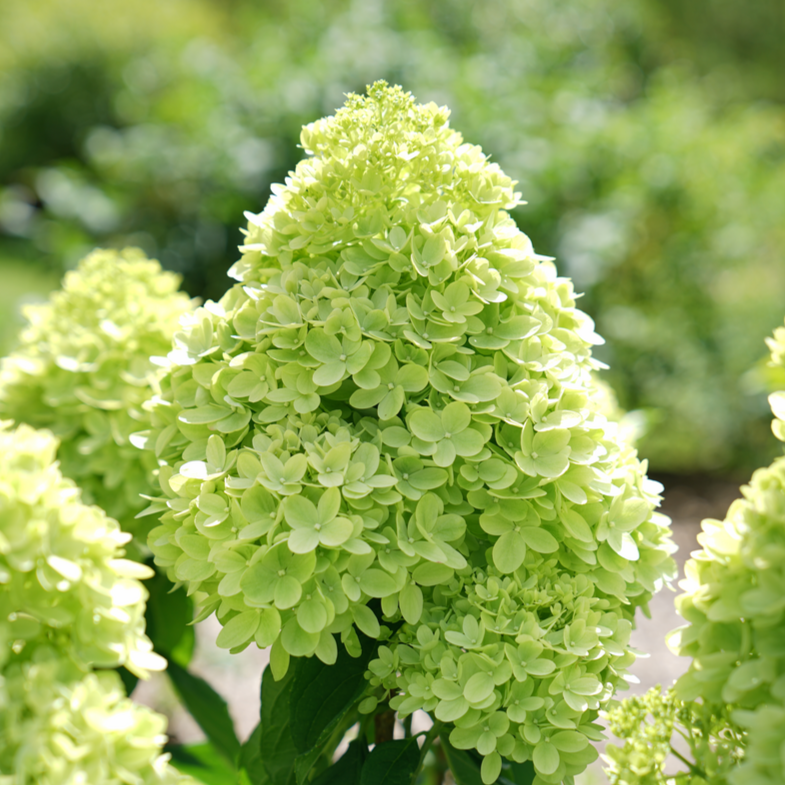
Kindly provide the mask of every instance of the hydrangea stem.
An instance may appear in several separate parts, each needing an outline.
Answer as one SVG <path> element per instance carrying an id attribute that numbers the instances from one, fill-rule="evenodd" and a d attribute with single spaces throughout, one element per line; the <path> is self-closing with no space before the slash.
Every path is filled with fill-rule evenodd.
<path id="1" fill-rule="evenodd" d="M 376 715 L 374 719 L 375 727 L 375 740 L 377 744 L 392 740 L 395 723 L 395 711 L 388 710 Z"/>

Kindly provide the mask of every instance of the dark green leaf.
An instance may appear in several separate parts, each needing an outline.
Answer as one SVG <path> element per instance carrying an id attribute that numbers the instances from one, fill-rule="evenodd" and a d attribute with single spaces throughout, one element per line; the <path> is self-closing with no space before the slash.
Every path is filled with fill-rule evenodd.
<path id="1" fill-rule="evenodd" d="M 364 674 L 377 646 L 376 641 L 361 634 L 362 654 L 357 658 L 350 657 L 343 647 L 339 646 L 338 657 L 334 665 L 328 666 L 315 657 L 295 659 L 292 663 L 293 681 L 291 693 L 291 732 L 298 752 L 305 753 L 311 750 L 331 731 L 359 697 L 367 685 Z"/>
<path id="2" fill-rule="evenodd" d="M 156 651 L 184 667 L 190 662 L 194 647 L 194 630 L 190 623 L 194 617 L 192 600 L 187 596 L 185 589 L 181 587 L 172 592 L 173 585 L 166 576 L 157 572 L 154 577 L 144 583 L 150 594 L 146 607 L 146 631 L 153 643 Z"/>
<path id="3" fill-rule="evenodd" d="M 505 777 L 500 779 L 507 780 L 517 785 L 531 785 L 534 781 L 536 774 L 532 761 L 527 761 L 523 763 L 519 763 L 511 762 L 510 769 L 505 771 Z"/>
<path id="4" fill-rule="evenodd" d="M 459 750 L 455 748 L 450 744 L 446 734 L 440 737 L 440 745 L 444 752 L 450 770 L 457 785 L 483 785 L 480 772 L 480 767 L 469 753 L 463 750 Z"/>
<path id="5" fill-rule="evenodd" d="M 262 763 L 260 746 L 261 742 L 262 725 L 261 721 L 256 727 L 251 735 L 241 748 L 238 765 L 242 772 L 247 775 L 247 782 L 251 785 L 266 785 L 270 782 L 265 769 Z"/>
<path id="6" fill-rule="evenodd" d="M 309 776 L 320 757 L 326 752 L 325 747 L 330 738 L 328 733 L 321 741 L 306 753 L 297 755 L 294 768 L 295 778 L 297 785 L 307 785 L 309 782 Z"/>
<path id="7" fill-rule="evenodd" d="M 280 681 L 275 681 L 269 664 L 263 672 L 261 695 L 261 723 L 260 750 L 261 760 L 269 778 L 271 785 L 294 785 L 295 779 L 294 765 L 297 754 L 290 728 L 290 697 L 293 678 L 292 667 Z"/>
<path id="8" fill-rule="evenodd" d="M 482 758 L 474 751 L 458 750 L 449 743 L 448 735 L 446 734 L 440 737 L 440 745 L 443 751 L 456 785 L 482 785 L 481 772 Z M 535 774 L 531 761 L 523 764 L 512 763 L 504 765 L 510 767 L 503 769 L 505 773 L 496 780 L 496 785 L 531 785 L 534 779 Z"/>
<path id="9" fill-rule="evenodd" d="M 403 740 L 386 742 L 376 745 L 363 766 L 359 785 L 411 785 L 414 774 L 418 767 L 420 758 L 420 750 L 415 737 Z"/>
<path id="10" fill-rule="evenodd" d="M 167 671 L 183 703 L 217 750 L 221 753 L 234 765 L 240 751 L 240 745 L 235 733 L 232 721 L 223 698 L 204 680 L 191 674 L 171 659 Z"/>
<path id="11" fill-rule="evenodd" d="M 312 785 L 359 785 L 363 766 L 368 755 L 367 746 L 364 740 L 358 739 L 351 743 L 348 749 L 339 760 L 320 774 L 312 781 Z"/>
<path id="12" fill-rule="evenodd" d="M 139 681 L 138 677 L 131 673 L 124 667 L 119 667 L 117 671 L 124 685 L 127 695 L 130 696 Z"/>
<path id="13" fill-rule="evenodd" d="M 224 757 L 209 743 L 201 743 L 194 745 L 173 745 L 165 747 L 165 751 L 172 754 L 171 763 L 178 771 L 190 775 L 205 785 L 237 785 L 237 773 L 233 766 L 229 765 Z M 253 782 L 253 785 L 263 785 L 263 782 Z"/>

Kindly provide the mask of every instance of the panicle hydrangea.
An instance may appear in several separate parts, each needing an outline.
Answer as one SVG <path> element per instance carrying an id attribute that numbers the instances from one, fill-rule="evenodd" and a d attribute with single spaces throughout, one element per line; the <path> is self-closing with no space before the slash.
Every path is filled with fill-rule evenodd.
<path id="1" fill-rule="evenodd" d="M 80 485 L 86 502 L 97 504 L 129 531 L 136 532 L 134 517 L 145 505 L 139 494 L 149 494 L 153 488 L 152 472 L 156 462 L 130 444 L 129 435 L 144 427 L 146 415 L 141 405 L 151 394 L 157 369 L 149 357 L 168 353 L 180 314 L 191 307 L 187 296 L 178 292 L 179 276 L 161 270 L 160 265 L 135 248 L 122 251 L 96 250 L 81 261 L 77 269 L 66 274 L 62 289 L 52 294 L 47 304 L 29 306 L 24 310 L 28 323 L 22 332 L 18 349 L 0 363 L 0 416 L 51 430 L 62 441 L 58 456 L 62 472 Z M 147 532 L 139 532 L 140 542 L 143 546 Z"/>
<path id="2" fill-rule="evenodd" d="M 141 678 L 165 665 L 144 633 L 145 589 L 138 579 L 152 575 L 150 568 L 123 558 L 123 545 L 131 538 L 99 508 L 82 504 L 78 487 L 61 475 L 54 460 L 59 445 L 51 433 L 21 425 L 12 431 L 8 422 L 0 425 L 0 781 L 12 785 L 92 783 L 165 783 L 178 781 L 161 756 L 164 719 L 125 700 L 121 681 L 115 673 L 90 674 L 91 668 L 113 668 L 122 665 Z"/>
<path id="3" fill-rule="evenodd" d="M 144 633 L 146 590 L 138 579 L 152 576 L 151 568 L 122 558 L 122 547 L 131 537 L 99 508 L 82 504 L 78 487 L 70 480 L 62 477 L 54 460 L 59 443 L 51 434 L 22 425 L 12 431 L 7 423 L 0 426 L 0 634 L 5 644 L 0 651 L 0 669 L 9 658 L 28 658 L 39 644 L 52 647 L 79 666 L 111 668 L 123 665 L 140 677 L 163 667 L 165 661 L 152 651 L 152 644 Z"/>
<path id="4" fill-rule="evenodd" d="M 405 622 L 393 640 L 374 665 L 377 691 L 399 690 L 394 704 L 403 715 L 423 706 L 456 724 L 456 742 L 486 754 L 486 779 L 501 762 L 496 751 L 522 760 L 531 757 L 546 782 L 592 758 L 585 741 L 598 733 L 591 723 L 634 657 L 626 644 L 634 612 L 674 573 L 667 519 L 653 512 L 659 489 L 605 415 L 609 399 L 595 384 L 591 347 L 600 341 L 588 316 L 576 308 L 573 288 L 533 246 L 505 212 L 519 202 L 512 180 L 449 126 L 446 108 L 416 105 L 410 95 L 377 82 L 366 97 L 350 96 L 345 109 L 303 128 L 302 143 L 308 154 L 259 215 L 251 215 L 242 257 L 231 271 L 239 283 L 185 320 L 152 410 L 153 428 L 143 437 L 161 462 L 162 497 L 149 510 L 163 514 L 149 541 L 158 565 L 204 598 L 202 616 L 215 612 L 223 626 L 217 643 L 236 652 L 248 645 L 270 646 L 274 673 L 284 673 L 290 655 L 336 659 L 336 633 L 350 652 L 360 652 L 356 628 L 375 638 L 381 630 L 368 601 L 379 599 L 385 620 Z M 526 717 L 510 706 L 520 699 L 539 703 Z M 446 696 L 431 695 L 429 684 L 438 681 Z M 542 671 L 525 670 L 534 656 Z M 423 649 L 434 644 L 438 659 Z"/>
<path id="5" fill-rule="evenodd" d="M 0 781 L 9 785 L 72 785 L 76 783 L 110 785 L 195 785 L 191 779 L 183 776 L 168 764 L 169 754 L 161 753 L 165 741 L 166 718 L 126 698 L 121 680 L 115 672 L 105 671 L 86 675 L 75 681 L 61 682 L 58 662 L 45 660 L 16 665 L 4 674 L 0 683 L 0 745 Z"/>
<path id="6" fill-rule="evenodd" d="M 742 754 L 742 733 L 730 718 L 728 709 L 725 705 L 679 700 L 671 689 L 664 693 L 657 686 L 642 696 L 629 697 L 608 714 L 609 727 L 613 734 L 625 741 L 622 747 L 607 745 L 605 757 L 609 765 L 607 771 L 611 785 L 729 785 L 728 775 L 738 763 Z M 674 762 L 673 739 L 679 738 L 689 749 L 690 760 L 678 753 L 684 764 Z"/>
<path id="7" fill-rule="evenodd" d="M 676 683 L 676 695 L 686 700 L 699 699 L 714 704 L 727 704 L 734 708 L 732 719 L 747 731 L 745 758 L 728 779 L 734 785 L 780 785 L 785 779 L 785 760 L 781 753 L 785 739 L 785 457 L 754 473 L 749 485 L 742 487 L 743 498 L 733 502 L 724 521 L 705 520 L 699 539 L 703 547 L 686 566 L 685 594 L 677 598 L 677 609 L 689 624 L 673 633 L 669 643 L 680 655 L 693 657 L 689 671 Z"/>
<path id="8" fill-rule="evenodd" d="M 724 520 L 704 520 L 699 541 L 702 547 L 685 566 L 684 593 L 676 599 L 677 609 L 688 624 L 669 635 L 669 643 L 676 653 L 693 658 L 688 671 L 664 697 L 655 690 L 643 698 L 625 700 L 610 716 L 611 729 L 626 742 L 622 748 L 608 747 L 609 774 L 613 785 L 683 782 L 710 782 L 719 785 L 781 785 L 785 780 L 785 566 L 785 456 L 753 474 L 750 484 L 741 488 L 744 497 L 732 503 Z M 670 750 L 675 729 L 691 744 L 692 769 L 676 781 L 664 773 L 665 757 Z M 785 371 L 785 329 L 779 328 L 768 342 L 775 370 Z M 769 396 L 775 418 L 772 430 L 784 441 L 785 391 Z M 652 725 L 639 725 L 648 710 L 656 719 Z"/>

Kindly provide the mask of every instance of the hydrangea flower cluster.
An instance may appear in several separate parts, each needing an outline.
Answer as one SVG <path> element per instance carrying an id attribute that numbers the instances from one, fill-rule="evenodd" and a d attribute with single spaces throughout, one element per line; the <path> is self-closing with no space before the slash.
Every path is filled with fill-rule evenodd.
<path id="1" fill-rule="evenodd" d="M 750 782 L 771 785 L 785 781 L 785 760 L 781 751 L 785 742 L 785 547 L 785 456 L 753 474 L 749 485 L 741 487 L 743 497 L 732 504 L 724 521 L 705 520 L 699 540 L 703 547 L 685 567 L 684 594 L 677 598 L 677 609 L 689 624 L 673 632 L 669 642 L 678 654 L 694 658 L 688 672 L 676 682 L 678 697 L 732 705 L 732 719 L 747 731 L 745 758 L 728 779 L 734 785 L 745 785 Z M 785 397 L 782 392 L 772 395 L 774 410 Z"/>
<path id="2" fill-rule="evenodd" d="M 122 558 L 124 545 L 131 537 L 97 507 L 83 505 L 75 483 L 62 477 L 54 461 L 58 445 L 52 434 L 23 425 L 12 431 L 7 423 L 0 425 L 0 779 L 15 783 L 132 782 L 174 782 L 161 757 L 163 720 L 123 699 L 122 684 L 115 673 L 91 674 L 91 668 L 114 668 L 122 664 L 140 678 L 166 665 L 144 633 L 145 589 L 138 579 L 151 576 L 150 568 Z"/>
<path id="3" fill-rule="evenodd" d="M 74 482 L 62 477 L 54 460 L 59 443 L 50 433 L 21 426 L 12 431 L 7 422 L 0 431 L 0 635 L 6 645 L 0 648 L 0 668 L 8 657 L 23 657 L 40 645 L 51 646 L 82 668 L 124 666 L 141 678 L 150 670 L 160 670 L 165 664 L 145 634 L 144 610 L 147 592 L 138 579 L 152 576 L 151 568 L 122 558 L 122 546 L 130 540 L 130 535 L 121 531 L 117 523 L 96 506 L 84 506 Z"/>
<path id="4" fill-rule="evenodd" d="M 195 785 L 191 779 L 182 775 L 168 764 L 169 755 L 161 752 L 165 741 L 166 718 L 126 698 L 121 680 L 114 671 L 105 671 L 87 675 L 80 680 L 64 683 L 60 681 L 60 670 L 55 662 L 45 660 L 14 667 L 4 674 L 0 693 L 3 709 L 0 713 L 0 779 L 10 785 L 70 785 L 77 783 L 125 783 L 136 785 Z"/>
<path id="5" fill-rule="evenodd" d="M 725 705 L 679 700 L 671 689 L 663 694 L 658 686 L 643 695 L 625 699 L 621 706 L 608 713 L 608 721 L 611 732 L 625 741 L 622 747 L 607 745 L 605 757 L 609 764 L 608 773 L 611 785 L 701 785 L 708 783 L 715 785 L 729 785 L 728 775 L 738 764 L 743 754 L 743 734 L 730 718 L 728 709 Z M 687 743 L 691 761 L 672 748 L 672 740 L 677 733 Z M 675 753 L 686 765 L 681 771 L 666 774 L 665 770 Z"/>
<path id="6" fill-rule="evenodd" d="M 686 579 L 679 585 L 686 591 L 676 599 L 676 608 L 688 624 L 670 634 L 668 642 L 677 654 L 693 658 L 688 671 L 664 697 L 654 690 L 642 699 L 628 699 L 609 717 L 613 732 L 625 740 L 623 747 L 608 747 L 609 774 L 613 785 L 663 784 L 672 780 L 664 771 L 664 763 L 675 729 L 690 742 L 693 759 L 683 781 L 690 782 L 693 774 L 718 785 L 778 785 L 785 780 L 785 541 L 785 456 L 753 474 L 750 484 L 741 488 L 744 497 L 733 502 L 724 521 L 705 519 L 699 541 L 702 547 L 685 566 Z M 774 416 L 773 433 L 785 442 L 785 391 L 770 396 Z M 767 342 L 772 352 L 771 365 L 785 372 L 785 329 L 779 328 Z M 648 711 L 656 717 L 654 724 L 640 726 L 639 719 Z M 655 735 L 660 741 L 649 744 Z"/>
<path id="7" fill-rule="evenodd" d="M 230 271 L 239 283 L 185 320 L 152 410 L 153 429 L 143 437 L 160 460 L 163 495 L 148 511 L 163 514 L 149 541 L 158 565 L 204 598 L 202 616 L 215 612 L 223 625 L 218 644 L 237 652 L 249 644 L 270 647 L 274 673 L 285 673 L 289 656 L 316 656 L 328 663 L 336 659 L 336 633 L 350 652 L 360 651 L 356 629 L 378 638 L 380 622 L 367 603 L 378 598 L 385 620 L 405 622 L 371 667 L 374 688 L 399 691 L 392 704 L 403 715 L 422 707 L 456 726 L 454 744 L 487 755 L 484 778 L 494 780 L 503 756 L 533 760 L 545 783 L 584 765 L 598 707 L 609 698 L 634 656 L 626 645 L 633 615 L 674 572 L 667 519 L 653 512 L 659 491 L 613 425 L 600 412 L 608 398 L 593 382 L 592 346 L 600 341 L 588 316 L 576 308 L 573 288 L 532 246 L 505 212 L 519 202 L 512 180 L 449 126 L 446 108 L 416 105 L 410 95 L 379 82 L 333 116 L 304 127 L 301 143 L 308 154 L 259 215 L 251 215 L 242 258 Z"/>
<path id="8" fill-rule="evenodd" d="M 146 414 L 140 405 L 151 395 L 157 369 L 149 357 L 167 354 L 181 313 L 191 307 L 188 298 L 177 291 L 180 279 L 134 248 L 122 251 L 98 250 L 86 257 L 73 272 L 66 273 L 62 289 L 51 296 L 48 304 L 29 306 L 24 313 L 29 323 L 20 336 L 20 347 L 0 364 L 0 416 L 51 430 L 62 441 L 58 457 L 63 473 L 80 484 L 86 502 L 97 504 L 129 531 L 136 532 L 134 517 L 144 506 L 139 493 L 149 494 L 153 488 L 152 472 L 156 462 L 130 444 L 129 436 L 144 426 Z M 139 533 L 140 544 L 144 544 L 146 532 Z"/>

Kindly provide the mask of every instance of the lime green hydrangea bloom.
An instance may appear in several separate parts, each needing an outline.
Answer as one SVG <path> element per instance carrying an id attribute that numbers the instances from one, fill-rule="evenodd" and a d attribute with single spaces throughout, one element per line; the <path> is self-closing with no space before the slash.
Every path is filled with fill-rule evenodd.
<path id="1" fill-rule="evenodd" d="M 743 497 L 732 504 L 724 521 L 705 520 L 700 540 L 703 548 L 686 566 L 685 594 L 677 598 L 677 609 L 689 624 L 673 633 L 670 642 L 676 653 L 693 658 L 689 671 L 676 683 L 676 695 L 686 700 L 699 699 L 710 704 L 726 704 L 733 708 L 732 717 L 746 732 L 746 757 L 728 779 L 734 785 L 780 785 L 785 779 L 785 759 L 780 752 L 785 742 L 785 557 L 785 457 L 754 473 L 749 485 L 742 487 Z"/>
<path id="2" fill-rule="evenodd" d="M 692 657 L 690 670 L 675 683 L 675 696 L 685 701 L 697 701 L 718 711 L 725 711 L 744 732 L 738 743 L 745 752 L 740 764 L 727 774 L 730 785 L 778 785 L 785 781 L 785 633 L 785 456 L 753 474 L 750 484 L 742 487 L 743 497 L 732 503 L 724 520 L 704 520 L 699 541 L 702 547 L 685 566 L 684 593 L 676 599 L 677 609 L 688 624 L 672 632 L 668 642 L 679 655 Z M 769 341 L 773 365 L 785 370 L 785 331 L 781 327 Z M 770 397 L 775 416 L 774 431 L 782 440 L 785 393 L 779 392 Z"/>
<path id="3" fill-rule="evenodd" d="M 134 517 L 144 505 L 138 494 L 150 494 L 155 461 L 129 444 L 130 434 L 144 427 L 145 415 L 141 405 L 151 395 L 157 368 L 149 357 L 168 353 L 180 314 L 191 306 L 187 297 L 177 291 L 180 277 L 162 270 L 156 261 L 148 260 L 140 250 L 130 249 L 124 251 L 98 250 L 86 257 L 76 270 L 65 275 L 62 290 L 53 293 L 47 304 L 30 306 L 24 312 L 29 323 L 20 335 L 20 347 L 0 364 L 0 416 L 51 430 L 62 441 L 58 456 L 62 472 L 80 485 L 86 502 L 98 504 L 128 531 L 136 532 Z M 140 532 L 140 543 L 144 543 L 147 532 Z"/>
<path id="4" fill-rule="evenodd" d="M 138 579 L 152 576 L 151 568 L 123 558 L 122 546 L 131 538 L 97 506 L 85 506 L 73 481 L 63 478 L 54 462 L 58 442 L 50 433 L 21 426 L 11 431 L 7 422 L 0 429 L 0 637 L 4 644 L 0 649 L 0 669 L 9 662 L 32 657 L 37 646 L 53 648 L 83 671 L 92 667 L 111 668 L 123 665 L 142 678 L 151 670 L 160 670 L 165 664 L 145 634 L 144 610 L 147 591 Z"/>
<path id="5" fill-rule="evenodd" d="M 657 686 L 644 695 L 625 699 L 621 705 L 608 713 L 608 721 L 611 733 L 624 740 L 623 746 L 607 745 L 605 757 L 608 764 L 607 772 L 612 785 L 729 785 L 729 775 L 739 763 L 743 753 L 742 732 L 730 718 L 728 708 L 722 704 L 678 700 L 672 689 L 664 693 Z M 680 736 L 689 749 L 687 758 L 673 748 L 672 743 Z M 674 753 L 682 759 L 674 763 Z"/>
<path id="6" fill-rule="evenodd" d="M 113 670 L 89 674 L 76 681 L 61 683 L 58 660 L 43 659 L 14 666 L 4 673 L 0 683 L 0 781 L 6 785 L 72 785 L 76 783 L 111 785 L 194 785 L 192 780 L 179 774 L 168 762 L 170 756 L 161 752 L 165 741 L 166 718 L 126 698 L 121 680 Z"/>
<path id="7" fill-rule="evenodd" d="M 141 678 L 166 666 L 146 636 L 144 614 L 147 592 L 138 579 L 152 575 L 150 568 L 123 558 L 123 547 L 131 538 L 99 508 L 82 504 L 78 487 L 61 475 L 54 460 L 59 445 L 51 433 L 23 425 L 13 430 L 4 422 L 0 426 L 0 783 L 11 785 L 51 783 L 166 783 L 179 781 L 161 756 L 165 719 L 126 700 L 119 676 L 113 672 L 91 673 L 92 668 L 115 668 L 122 665 Z"/>
<path id="8" fill-rule="evenodd" d="M 381 624 L 367 603 L 380 599 L 384 620 L 405 622 L 372 666 L 374 698 L 398 690 L 393 704 L 402 716 L 422 707 L 455 726 L 453 743 L 485 754 L 484 780 L 495 780 L 503 756 L 533 761 L 543 783 L 582 769 L 594 754 L 587 741 L 600 733 L 593 721 L 635 657 L 627 645 L 633 615 L 674 572 L 667 519 L 654 512 L 659 492 L 615 426 L 599 410 L 608 403 L 593 383 L 595 332 L 590 318 L 576 308 L 573 288 L 533 246 L 505 212 L 519 202 L 512 180 L 448 125 L 448 111 L 379 82 L 333 116 L 304 127 L 301 144 L 309 154 L 250 223 L 241 259 L 230 272 L 240 283 L 184 321 L 160 395 L 152 403 L 153 429 L 143 438 L 164 464 L 160 476 L 164 496 L 149 509 L 164 514 L 148 540 L 159 565 L 204 598 L 202 616 L 215 611 L 223 626 L 217 643 L 236 652 L 248 645 L 271 646 L 272 668 L 280 676 L 292 655 L 336 659 L 336 634 L 350 652 L 360 651 L 356 629 L 377 638 Z"/>

